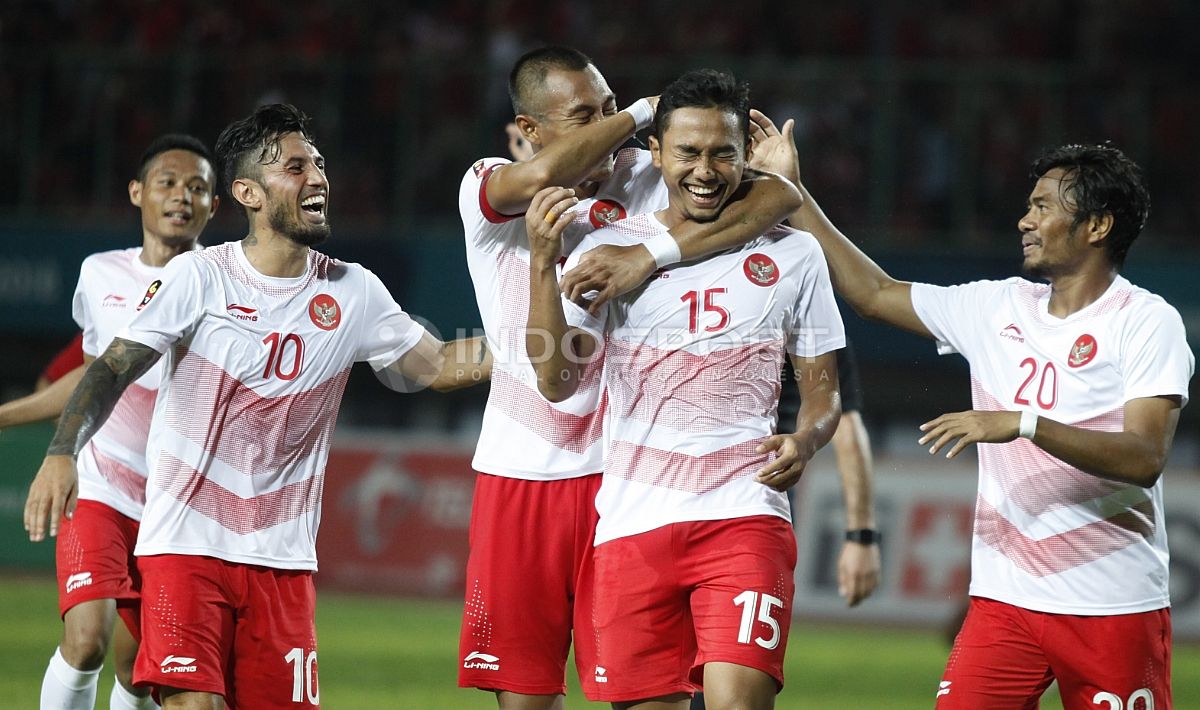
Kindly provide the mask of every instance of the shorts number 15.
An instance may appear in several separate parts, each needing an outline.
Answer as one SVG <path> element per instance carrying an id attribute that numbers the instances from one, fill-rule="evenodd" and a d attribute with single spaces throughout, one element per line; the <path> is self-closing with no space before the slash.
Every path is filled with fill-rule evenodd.
<path id="1" fill-rule="evenodd" d="M 784 607 L 782 599 L 763 593 L 746 590 L 733 599 L 734 606 L 743 606 L 739 630 L 738 642 L 745 644 L 751 643 L 755 619 L 767 625 L 771 630 L 771 636 L 765 640 L 761 636 L 753 638 L 753 642 L 765 649 L 772 650 L 779 645 L 781 638 L 780 627 L 778 621 L 772 617 L 772 609 Z"/>

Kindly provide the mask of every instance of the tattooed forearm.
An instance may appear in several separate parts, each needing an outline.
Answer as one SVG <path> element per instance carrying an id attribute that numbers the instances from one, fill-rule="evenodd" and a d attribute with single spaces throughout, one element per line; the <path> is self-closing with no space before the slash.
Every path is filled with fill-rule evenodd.
<path id="1" fill-rule="evenodd" d="M 117 338 L 100 357 L 89 366 L 64 409 L 54 436 L 47 451 L 48 455 L 76 455 L 107 419 L 126 388 L 152 367 L 162 354 L 143 344 Z"/>

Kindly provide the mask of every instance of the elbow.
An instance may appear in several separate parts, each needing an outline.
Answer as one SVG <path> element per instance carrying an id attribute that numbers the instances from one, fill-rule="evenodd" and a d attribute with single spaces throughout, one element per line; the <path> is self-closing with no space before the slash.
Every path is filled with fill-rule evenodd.
<path id="1" fill-rule="evenodd" d="M 1135 485 L 1148 489 L 1154 487 L 1160 479 L 1165 468 L 1165 457 L 1158 457 L 1156 456 L 1137 471 L 1131 477 L 1132 481 Z"/>

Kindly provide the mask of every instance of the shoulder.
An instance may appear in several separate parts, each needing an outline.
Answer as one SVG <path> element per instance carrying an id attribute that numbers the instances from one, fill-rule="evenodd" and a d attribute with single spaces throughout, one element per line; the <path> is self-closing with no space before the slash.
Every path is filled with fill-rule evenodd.
<path id="1" fill-rule="evenodd" d="M 1178 324 L 1182 328 L 1183 320 L 1177 309 L 1160 296 L 1148 290 L 1126 282 L 1112 293 L 1101 306 L 1103 310 L 1119 310 L 1125 312 L 1131 321 L 1140 325 L 1144 324 L 1153 326 Z"/>
<path id="2" fill-rule="evenodd" d="M 91 254 L 84 259 L 81 265 L 81 272 L 92 272 L 120 268 L 129 264 L 138 252 L 138 247 L 104 251 Z"/>
<path id="3" fill-rule="evenodd" d="M 487 157 L 479 159 L 472 164 L 465 172 L 462 179 L 462 186 L 472 185 L 477 185 L 485 179 L 488 175 L 497 169 L 514 162 L 508 159 L 499 157 Z"/>

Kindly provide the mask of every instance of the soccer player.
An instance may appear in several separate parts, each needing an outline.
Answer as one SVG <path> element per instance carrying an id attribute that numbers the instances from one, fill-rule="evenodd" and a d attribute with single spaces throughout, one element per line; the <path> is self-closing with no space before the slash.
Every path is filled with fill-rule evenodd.
<path id="1" fill-rule="evenodd" d="M 936 340 L 940 353 L 961 353 L 970 364 L 974 410 L 944 414 L 922 425 L 920 442 L 951 457 L 978 443 L 979 485 L 973 536 L 969 609 L 937 691 L 937 708 L 981 710 L 1036 707 L 1039 695 L 1056 679 L 1065 707 L 1171 707 L 1168 554 L 1163 515 L 1163 470 L 1194 366 L 1179 313 L 1161 298 L 1129 282 L 1118 272 L 1146 221 L 1150 200 L 1138 165 L 1110 145 L 1066 145 L 1043 153 L 1033 164 L 1034 185 L 1018 224 L 1025 277 L 944 287 L 899 281 L 890 277 L 837 230 L 810 197 L 794 219 L 815 234 L 827 256 L 835 287 L 860 314 Z M 800 184 L 790 120 L 781 132 L 762 114 L 756 115 L 756 134 L 782 142 L 780 167 Z"/>
<path id="2" fill-rule="evenodd" d="M 112 637 L 117 679 L 109 702 L 112 708 L 154 708 L 147 690 L 133 687 L 132 672 L 139 635 L 140 579 L 132 552 L 145 500 L 146 461 L 144 452 L 161 370 L 157 366 L 132 383 L 116 403 L 112 415 L 78 453 L 78 504 L 73 518 L 64 521 L 55 546 L 63 636 L 42 680 L 41 709 L 91 709 L 94 705 L 98 675 Z M 207 146 L 194 137 L 170 133 L 153 141 L 143 153 L 136 176 L 128 185 L 129 199 L 141 212 L 142 246 L 93 254 L 83 262 L 73 301 L 74 318 L 81 328 L 84 362 L 91 362 L 133 317 L 139 300 L 173 257 L 192 250 L 220 201 L 215 194 L 216 175 Z M 0 428 L 53 418 L 61 412 L 82 373 L 78 367 L 32 395 L 0 406 Z M 118 615 L 124 623 L 113 625 Z"/>
<path id="3" fill-rule="evenodd" d="M 262 107 L 223 130 L 217 142 L 229 194 L 244 208 L 250 228 L 246 238 L 174 258 L 134 305 L 139 312 L 88 370 L 68 405 L 26 503 L 25 524 L 34 542 L 57 533 L 61 514 L 71 524 L 76 480 L 74 462 L 125 391 L 166 354 L 146 454 L 150 469 L 136 551 L 142 582 L 142 643 L 135 666 L 134 682 L 159 688 L 165 708 L 215 708 L 275 708 L 318 707 L 313 575 L 324 468 L 338 408 L 352 362 L 363 361 L 439 389 L 470 383 L 489 363 L 458 364 L 464 352 L 476 353 L 479 343 L 444 345 L 413 321 L 392 299 L 378 278 L 357 264 L 336 261 L 311 249 L 331 234 L 327 213 L 330 188 L 324 161 L 309 132 L 307 116 L 292 106 L 276 104 Z"/>
<path id="4" fill-rule="evenodd" d="M 796 482 L 813 453 L 831 438 L 840 413 L 835 350 L 844 345 L 843 329 L 820 250 L 811 237 L 777 226 L 744 246 L 669 267 L 635 294 L 612 300 L 595 315 L 560 298 L 554 267 L 575 198 L 565 189 L 551 187 L 538 193 L 526 215 L 532 254 L 527 346 L 538 376 L 539 390 L 551 401 L 564 400 L 586 381 L 587 363 L 603 362 L 606 371 L 605 460 L 595 541 L 595 620 L 598 648 L 590 699 L 612 701 L 615 707 L 686 707 L 692 690 L 702 684 L 710 707 L 770 708 L 783 682 L 782 665 L 790 621 L 796 546 L 785 489 Z M 704 70 L 684 74 L 662 93 L 649 148 L 669 195 L 667 208 L 620 221 L 585 238 L 568 260 L 567 268 L 595 244 L 643 244 L 686 220 L 704 222 L 717 218 L 742 179 L 748 154 L 749 89 L 727 74 Z M 784 350 L 791 355 L 802 397 L 795 435 L 772 435 Z"/>
<path id="5" fill-rule="evenodd" d="M 565 241 L 572 247 L 582 234 L 631 215 L 661 207 L 667 201 L 660 177 L 646 150 L 619 147 L 653 119 L 655 98 L 642 99 L 618 113 L 615 97 L 595 65 L 577 50 L 544 46 L 518 59 L 508 82 L 518 129 L 533 155 L 524 161 L 483 158 L 464 174 L 459 195 L 469 267 L 495 368 L 473 467 L 479 472 L 473 500 L 465 607 L 460 640 L 459 686 L 495 691 L 500 708 L 560 708 L 565 690 L 565 664 L 573 638 L 581 680 L 586 686 L 595 678 L 589 573 L 595 520 L 594 496 L 600 482 L 599 369 L 590 370 L 588 385 L 567 401 L 549 404 L 539 394 L 523 341 L 529 289 L 529 250 L 524 216 L 536 192 L 549 185 L 570 185 L 581 203 Z M 750 240 L 783 218 L 800 200 L 794 187 L 776 176 L 762 176 L 748 183 L 720 220 L 708 223 L 691 222 L 648 242 L 621 275 L 646 269 L 636 277 L 640 283 L 651 270 L 677 260 Z"/>

